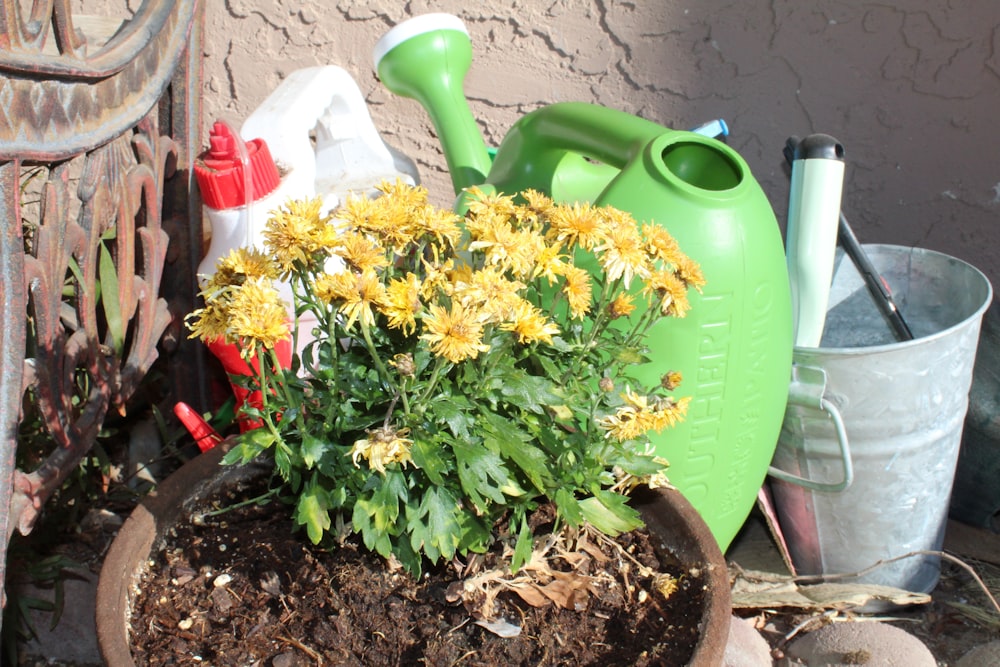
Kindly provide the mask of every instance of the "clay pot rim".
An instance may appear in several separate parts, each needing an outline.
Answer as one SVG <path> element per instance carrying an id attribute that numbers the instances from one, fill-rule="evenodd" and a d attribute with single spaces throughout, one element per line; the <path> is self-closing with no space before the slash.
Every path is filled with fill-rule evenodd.
<path id="1" fill-rule="evenodd" d="M 128 634 L 131 603 L 145 564 L 171 527 L 196 504 L 222 487 L 249 480 L 267 470 L 267 466 L 257 465 L 227 467 L 219 474 L 222 457 L 234 445 L 230 439 L 187 463 L 165 480 L 140 503 L 124 523 L 112 544 L 102 565 L 97 588 L 96 623 L 98 642 L 102 657 L 109 667 L 134 667 Z M 731 612 L 730 583 L 725 559 L 715 538 L 697 511 L 676 489 L 641 490 L 635 493 L 633 502 L 649 528 L 659 534 L 669 534 L 676 539 L 668 546 L 683 563 L 696 564 L 706 570 L 707 597 L 701 624 L 701 635 L 690 664 L 695 667 L 713 667 L 722 664 L 729 631 Z M 676 526 L 686 526 L 686 531 L 675 531 Z"/>

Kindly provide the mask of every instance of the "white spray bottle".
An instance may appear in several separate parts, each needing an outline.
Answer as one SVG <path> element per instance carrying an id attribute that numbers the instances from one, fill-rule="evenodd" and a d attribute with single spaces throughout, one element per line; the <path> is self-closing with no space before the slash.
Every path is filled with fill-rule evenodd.
<path id="1" fill-rule="evenodd" d="M 244 122 L 241 132 L 244 138 L 260 138 L 267 142 L 277 163 L 293 167 L 301 179 L 310 183 L 314 194 L 324 199 L 324 213 L 330 210 L 349 194 L 370 194 L 382 180 L 392 181 L 399 178 L 410 184 L 419 183 L 419 176 L 414 162 L 385 143 L 373 123 L 362 93 L 349 73 L 337 66 L 319 66 L 293 71 Z"/>
<path id="2" fill-rule="evenodd" d="M 370 117 L 364 98 L 352 76 L 337 66 L 319 66 L 292 71 L 244 122 L 240 132 L 246 145 L 223 123 L 215 123 L 210 141 L 212 147 L 202 156 L 196 171 L 212 233 L 211 245 L 197 272 L 203 276 L 213 273 L 217 260 L 241 245 L 262 248 L 262 233 L 270 214 L 291 199 L 322 198 L 321 215 L 330 212 L 350 194 L 373 196 L 380 181 L 400 179 L 412 185 L 420 181 L 415 163 L 383 142 Z M 300 320 L 297 350 L 300 354 L 311 339 L 312 322 Z M 278 285 L 283 300 L 293 304 L 290 287 Z M 339 270 L 340 263 L 332 259 L 326 270 Z M 223 196 L 212 196 L 219 188 L 232 191 Z"/>

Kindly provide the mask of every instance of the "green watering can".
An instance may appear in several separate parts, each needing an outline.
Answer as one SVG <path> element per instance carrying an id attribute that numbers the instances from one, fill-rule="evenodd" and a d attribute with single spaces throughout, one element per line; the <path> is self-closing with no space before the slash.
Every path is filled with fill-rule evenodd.
<path id="1" fill-rule="evenodd" d="M 383 84 L 398 94 L 417 99 L 427 109 L 442 141 L 456 193 L 473 184 L 510 194 L 532 187 L 560 202 L 587 201 L 628 211 L 640 222 L 654 221 L 666 227 L 687 254 L 700 263 L 707 282 L 702 294 L 690 294 L 692 308 L 686 318 L 662 320 L 651 329 L 648 339 L 651 362 L 634 368 L 633 377 L 647 385 L 655 385 L 667 370 L 680 370 L 684 379 L 679 393 L 692 396 L 686 420 L 652 439 L 658 453 L 671 462 L 667 475 L 702 515 L 724 551 L 751 511 L 775 450 L 787 399 L 792 360 L 791 298 L 782 239 L 774 213 L 744 160 L 727 145 L 699 134 L 673 130 L 620 111 L 586 103 L 558 103 L 541 108 L 520 118 L 506 135 L 491 162 L 461 87 L 471 59 L 471 44 L 462 22 L 452 15 L 432 14 L 411 19 L 390 31 L 376 46 L 376 67 Z"/>

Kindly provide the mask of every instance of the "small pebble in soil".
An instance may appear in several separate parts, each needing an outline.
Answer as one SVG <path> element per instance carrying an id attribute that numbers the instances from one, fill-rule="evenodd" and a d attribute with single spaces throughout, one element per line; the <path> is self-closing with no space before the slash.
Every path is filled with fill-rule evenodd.
<path id="1" fill-rule="evenodd" d="M 294 652 L 286 652 L 288 653 L 283 653 L 275 657 L 272 662 L 272 667 L 297 667 L 297 660 Z"/>

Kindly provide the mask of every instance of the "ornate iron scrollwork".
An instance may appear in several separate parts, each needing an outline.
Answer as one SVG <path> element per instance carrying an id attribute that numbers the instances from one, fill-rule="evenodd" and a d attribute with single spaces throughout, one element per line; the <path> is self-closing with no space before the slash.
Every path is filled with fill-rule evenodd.
<path id="1" fill-rule="evenodd" d="M 75 24 L 69 0 L 34 0 L 29 16 L 23 17 L 20 0 L 0 0 L 0 222 L 3 226 L 0 271 L 0 583 L 3 577 L 7 541 L 14 530 L 29 531 L 43 503 L 91 448 L 109 410 L 123 407 L 158 355 L 158 343 L 166 330 L 179 345 L 177 318 L 193 304 L 194 274 L 202 227 L 191 193 L 190 168 L 196 153 L 200 121 L 199 103 L 201 11 L 199 0 L 148 0 L 107 39 L 91 41 Z M 25 399 L 42 418 L 54 446 L 52 453 L 35 471 L 15 469 L 16 431 Z M 31 167 L 45 178 L 36 190 L 24 185 L 22 175 Z M 24 206 L 29 192 L 41 198 L 37 206 Z"/>

